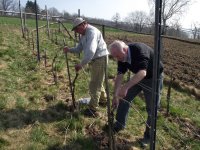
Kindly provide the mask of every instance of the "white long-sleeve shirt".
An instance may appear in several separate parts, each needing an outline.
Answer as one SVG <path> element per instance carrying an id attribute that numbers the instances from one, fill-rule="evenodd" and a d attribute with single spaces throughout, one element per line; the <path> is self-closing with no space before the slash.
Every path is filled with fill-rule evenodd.
<path id="1" fill-rule="evenodd" d="M 85 35 L 82 35 L 80 39 L 79 44 L 76 46 L 78 47 L 70 48 L 70 52 L 75 53 L 77 53 L 83 51 L 84 55 L 82 61 L 81 59 L 81 64 L 82 66 L 88 64 L 91 60 L 105 56 L 109 54 L 108 49 L 107 51 L 107 46 L 100 31 L 95 27 L 88 24 L 87 28 L 86 29 Z"/>

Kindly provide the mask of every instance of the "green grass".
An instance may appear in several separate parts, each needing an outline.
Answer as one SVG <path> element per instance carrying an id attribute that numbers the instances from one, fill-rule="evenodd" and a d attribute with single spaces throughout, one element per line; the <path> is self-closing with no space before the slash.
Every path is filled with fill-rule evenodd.
<path id="1" fill-rule="evenodd" d="M 2 138 L 0 138 L 0 149 L 1 149 L 5 146 L 9 146 L 10 145 L 8 141 Z"/>
<path id="2" fill-rule="evenodd" d="M 28 46 L 27 41 L 21 37 L 20 21 L 19 18 L 12 18 L 0 17 L 0 26 L 2 30 L 0 32 L 0 149 L 10 150 L 11 149 L 29 149 L 27 150 L 47 149 L 51 150 L 56 149 L 86 149 L 90 150 L 97 149 L 96 143 L 86 131 L 89 125 L 91 129 L 95 128 L 97 133 L 101 133 L 101 128 L 107 121 L 106 108 L 99 108 L 104 117 L 100 119 L 85 118 L 81 112 L 70 112 L 69 103 L 71 100 L 67 70 L 64 56 L 62 50 L 63 45 L 62 40 L 64 38 L 62 33 L 57 33 L 57 44 L 49 40 L 44 30 L 40 30 L 40 42 L 41 62 L 37 63 L 37 56 L 32 53 L 37 51 L 32 49 L 32 45 Z M 166 110 L 167 104 L 166 99 L 167 87 L 165 84 L 161 100 L 162 110 L 158 113 L 157 126 L 157 138 L 156 145 L 157 149 L 200 149 L 199 138 L 195 137 L 195 133 L 199 133 L 200 123 L 200 102 L 186 93 L 172 89 L 170 105 L 170 114 L 166 117 Z M 131 141 L 134 147 L 140 148 L 137 139 L 142 137 L 145 126 L 144 120 L 141 117 L 132 107 L 130 110 L 126 129 L 117 135 L 118 138 Z M 76 99 L 89 96 L 88 91 L 89 74 L 87 66 L 83 71 L 81 71 L 76 82 L 75 95 Z M 116 63 L 110 58 L 108 70 L 110 94 L 111 98 L 113 90 L 113 79 L 116 74 Z M 147 115 L 144 100 L 137 96 L 132 104 L 146 120 Z M 130 37 L 136 39 L 142 35 L 129 34 L 124 34 L 120 31 L 110 29 L 106 29 L 106 34 L 115 38 L 123 38 Z M 69 54 L 68 56 L 71 74 L 71 78 L 74 79 L 75 75 L 74 65 L 80 61 L 79 55 Z M 52 73 L 52 59 L 57 55 L 55 67 L 58 75 L 58 82 L 55 84 Z M 35 25 L 34 20 L 29 19 L 27 22 L 28 27 L 33 29 Z M 47 49 L 47 68 L 44 67 L 44 49 Z M 67 37 L 68 45 L 73 46 L 74 42 Z M 38 25 L 44 25 L 46 21 L 41 21 Z M 66 24 L 67 28 L 71 28 L 71 24 Z M 80 106 L 81 111 L 85 106 Z M 127 78 L 127 75 L 125 75 L 124 82 Z M 57 29 L 56 25 L 52 28 Z"/>
<path id="3" fill-rule="evenodd" d="M 45 130 L 40 127 L 36 127 L 34 128 L 33 128 L 30 134 L 30 140 L 36 142 L 40 143 L 45 144 L 47 143 L 47 139 L 48 139 L 47 133 L 46 133 L 43 131 Z"/>
<path id="4" fill-rule="evenodd" d="M 3 42 L 2 32 L 0 30 L 0 43 L 2 46 Z M 1 53 L 1 55 L 2 55 L 2 54 Z"/>
<path id="5" fill-rule="evenodd" d="M 5 96 L 1 95 L 0 96 L 0 110 L 4 110 L 2 109 L 6 108 L 7 101 L 4 99 L 6 99 Z"/>

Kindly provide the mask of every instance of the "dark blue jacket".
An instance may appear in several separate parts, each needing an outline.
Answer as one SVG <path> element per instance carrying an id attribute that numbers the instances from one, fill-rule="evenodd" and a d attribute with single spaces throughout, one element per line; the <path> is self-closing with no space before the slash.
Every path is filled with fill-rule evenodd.
<path id="1" fill-rule="evenodd" d="M 140 70 L 144 70 L 144 68 L 147 72 L 147 74 L 145 78 L 146 79 L 152 78 L 153 74 L 153 60 L 154 50 L 150 47 L 143 43 L 134 43 L 129 45 L 128 45 L 130 50 L 131 62 L 131 64 L 130 64 L 127 62 L 122 62 L 118 61 L 118 74 L 122 74 L 126 73 L 128 69 L 132 72 L 135 73 L 136 73 Z M 164 72 L 163 71 L 163 65 L 161 61 L 160 63 L 160 73 Z"/>

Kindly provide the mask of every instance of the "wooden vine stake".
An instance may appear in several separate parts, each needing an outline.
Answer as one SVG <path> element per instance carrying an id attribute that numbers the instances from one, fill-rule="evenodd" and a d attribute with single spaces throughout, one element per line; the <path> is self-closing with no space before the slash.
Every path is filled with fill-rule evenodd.
<path id="1" fill-rule="evenodd" d="M 171 90 L 172 84 L 174 79 L 172 75 L 172 71 L 170 74 L 170 81 L 168 86 L 167 97 L 167 112 L 166 113 L 168 117 L 169 114 L 170 100 L 171 94 Z"/>
<path id="2" fill-rule="evenodd" d="M 67 68 L 68 77 L 69 81 L 70 90 L 72 98 L 73 110 L 71 111 L 74 111 L 76 109 L 75 98 L 73 85 L 75 85 L 75 81 L 78 76 L 78 75 L 77 73 L 74 81 L 74 82 L 71 81 L 71 77 L 69 67 L 69 65 L 67 53 L 65 53 L 65 57 Z M 65 39 L 63 41 L 65 47 L 66 44 Z"/>

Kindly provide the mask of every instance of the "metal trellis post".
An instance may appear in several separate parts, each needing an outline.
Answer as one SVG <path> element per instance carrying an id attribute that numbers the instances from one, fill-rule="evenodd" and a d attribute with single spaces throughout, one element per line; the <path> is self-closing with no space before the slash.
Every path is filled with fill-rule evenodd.
<path id="1" fill-rule="evenodd" d="M 155 7 L 155 26 L 154 43 L 154 51 L 153 68 L 153 75 L 152 92 L 152 96 L 151 113 L 151 128 L 150 133 L 151 137 L 150 142 L 150 150 L 155 150 L 156 136 L 156 130 L 157 112 L 157 104 L 159 96 L 159 85 L 160 63 L 160 57 L 161 39 L 161 16 L 162 0 L 156 0 Z"/>
<path id="2" fill-rule="evenodd" d="M 108 130 L 109 134 L 108 132 L 109 136 L 109 149 L 112 150 L 116 150 L 115 144 L 115 140 L 113 130 L 112 131 L 113 127 L 113 118 L 114 120 L 113 115 L 114 115 L 113 112 L 115 110 L 111 110 L 110 98 L 109 93 L 108 77 L 108 70 L 107 65 L 108 67 L 107 63 L 108 65 L 108 56 L 106 56 L 105 61 L 105 83 L 106 87 L 107 103 L 107 108 L 108 120 L 108 124 L 109 132 Z"/>

